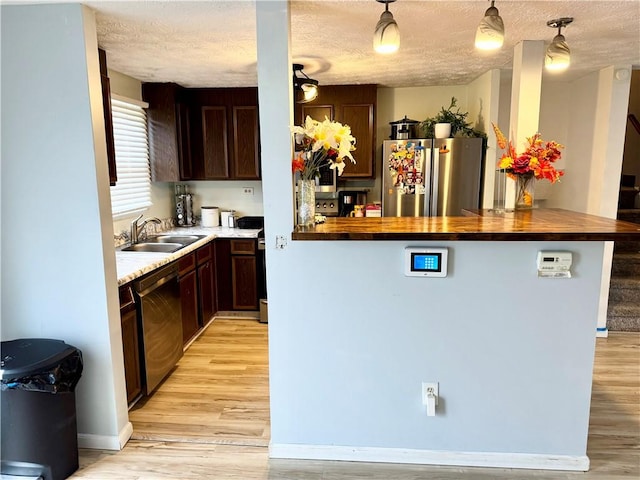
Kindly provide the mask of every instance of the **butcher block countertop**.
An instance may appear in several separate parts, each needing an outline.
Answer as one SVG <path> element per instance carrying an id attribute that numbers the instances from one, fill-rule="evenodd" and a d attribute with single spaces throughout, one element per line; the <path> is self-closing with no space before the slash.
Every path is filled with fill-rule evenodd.
<path id="1" fill-rule="evenodd" d="M 559 209 L 531 209 L 533 210 L 501 213 L 495 213 L 489 210 L 469 210 L 459 217 L 394 217 L 372 218 L 327 218 L 326 222 L 310 228 L 296 227 L 292 235 L 292 240 L 402 240 L 501 241 L 589 241 L 640 240 L 640 224 L 621 221 Z"/>

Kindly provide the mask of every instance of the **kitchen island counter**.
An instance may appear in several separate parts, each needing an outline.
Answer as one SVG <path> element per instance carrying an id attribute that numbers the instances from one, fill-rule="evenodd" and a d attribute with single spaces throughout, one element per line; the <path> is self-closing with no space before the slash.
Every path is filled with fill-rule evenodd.
<path id="1" fill-rule="evenodd" d="M 593 241 L 640 240 L 640 225 L 561 209 L 532 209 L 534 210 L 508 212 L 500 214 L 487 210 L 470 210 L 464 212 L 465 216 L 455 217 L 394 217 L 372 218 L 328 218 L 326 222 L 311 228 L 296 227 L 292 235 L 292 240 L 404 240 L 501 241 Z"/>
<path id="2" fill-rule="evenodd" d="M 188 228 L 176 228 L 160 233 L 165 234 L 196 235 L 206 235 L 203 238 L 173 253 L 143 252 L 131 252 L 121 251 L 122 247 L 116 248 L 116 259 L 118 286 L 124 285 L 141 276 L 178 259 L 196 250 L 200 247 L 217 238 L 257 238 L 261 229 L 247 229 L 220 227 L 190 227 Z"/>

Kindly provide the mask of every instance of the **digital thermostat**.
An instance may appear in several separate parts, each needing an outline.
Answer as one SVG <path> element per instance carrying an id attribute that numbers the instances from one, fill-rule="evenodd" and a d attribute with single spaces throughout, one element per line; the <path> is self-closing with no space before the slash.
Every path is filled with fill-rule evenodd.
<path id="1" fill-rule="evenodd" d="M 431 248 L 407 247 L 405 250 L 405 276 L 426 277 L 447 277 L 447 272 L 448 248 Z"/>
<path id="2" fill-rule="evenodd" d="M 538 277 L 563 278 L 570 278 L 571 276 L 570 270 L 572 263 L 572 253 L 565 251 L 538 251 L 537 257 Z"/>

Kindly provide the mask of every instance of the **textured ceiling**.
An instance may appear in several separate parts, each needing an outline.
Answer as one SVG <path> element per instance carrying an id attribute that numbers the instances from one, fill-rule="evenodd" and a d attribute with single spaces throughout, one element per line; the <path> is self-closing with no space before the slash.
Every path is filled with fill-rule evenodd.
<path id="1" fill-rule="evenodd" d="M 483 0 L 459 1 L 399 0 L 389 5 L 401 31 L 401 47 L 396 54 L 386 56 L 374 53 L 372 46 L 373 29 L 385 6 L 373 0 L 295 0 L 291 3 L 292 61 L 305 64 L 305 72 L 323 84 L 349 84 L 372 83 L 392 87 L 466 84 L 491 68 L 511 68 L 514 47 L 520 40 L 542 40 L 549 43 L 557 31 L 545 25 L 549 19 L 571 16 L 576 20 L 562 31 L 571 49 L 572 63 L 570 70 L 552 76 L 559 80 L 570 81 L 607 65 L 630 64 L 640 67 L 640 0 L 612 1 L 535 1 L 495 0 L 506 29 L 505 45 L 499 52 L 483 53 L 475 50 L 473 43 L 476 28 L 490 2 Z M 94 1 L 84 2 L 96 11 L 99 45 L 107 51 L 109 67 L 143 81 L 175 82 L 187 87 L 232 87 L 257 85 L 255 1 L 243 0 L 229 1 L 216 0 L 199 2 L 183 1 Z"/>

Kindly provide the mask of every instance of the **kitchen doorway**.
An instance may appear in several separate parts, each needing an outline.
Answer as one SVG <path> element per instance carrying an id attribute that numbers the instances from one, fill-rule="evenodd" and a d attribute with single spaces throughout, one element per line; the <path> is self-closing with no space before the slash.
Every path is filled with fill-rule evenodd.
<path id="1" fill-rule="evenodd" d="M 213 320 L 186 351 L 176 367 L 151 396 L 140 399 L 129 411 L 129 418 L 133 426 L 132 439 L 176 442 L 268 446 L 270 438 L 268 341 L 268 327 L 254 318 L 224 317 Z"/>

